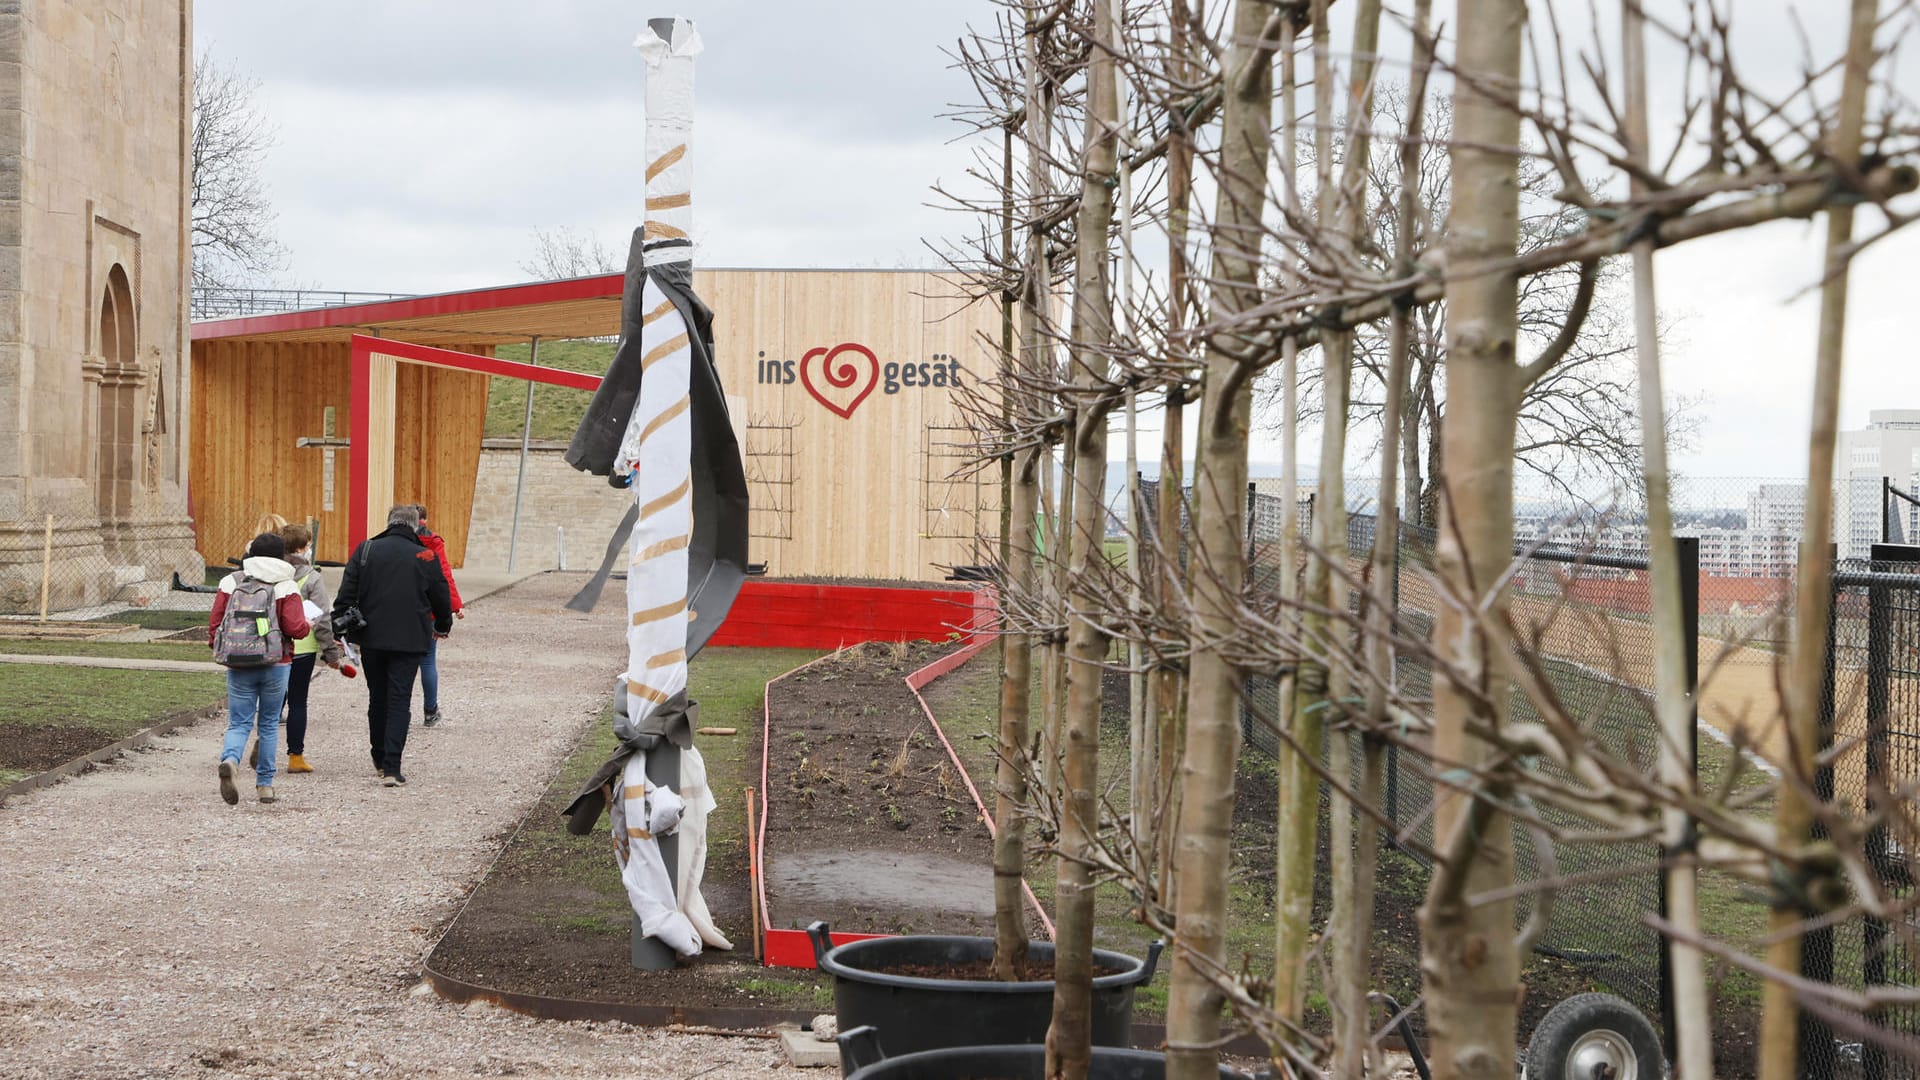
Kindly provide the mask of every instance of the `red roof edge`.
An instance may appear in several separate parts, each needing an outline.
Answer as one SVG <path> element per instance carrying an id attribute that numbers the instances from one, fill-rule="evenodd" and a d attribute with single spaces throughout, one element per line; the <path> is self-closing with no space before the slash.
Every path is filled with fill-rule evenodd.
<path id="1" fill-rule="evenodd" d="M 586 299 L 619 298 L 624 291 L 624 272 L 596 276 L 521 284 L 282 313 L 197 322 L 191 325 L 191 340 L 198 341 L 351 326 L 366 326 L 385 322 L 513 308 Z"/>

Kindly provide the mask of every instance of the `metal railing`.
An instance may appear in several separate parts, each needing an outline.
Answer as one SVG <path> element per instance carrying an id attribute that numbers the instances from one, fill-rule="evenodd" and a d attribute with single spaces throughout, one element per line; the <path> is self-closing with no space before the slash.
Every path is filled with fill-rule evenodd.
<path id="1" fill-rule="evenodd" d="M 194 321 L 231 318 L 364 303 L 405 298 L 412 294 L 337 290 L 195 286 L 190 294 L 190 314 Z"/>

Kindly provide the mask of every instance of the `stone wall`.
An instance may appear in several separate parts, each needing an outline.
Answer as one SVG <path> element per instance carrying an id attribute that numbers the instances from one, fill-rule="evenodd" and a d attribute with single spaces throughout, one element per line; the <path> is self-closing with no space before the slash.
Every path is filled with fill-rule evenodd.
<path id="1" fill-rule="evenodd" d="M 604 478 L 578 472 L 564 461 L 565 443 L 537 441 L 528 457 L 525 493 L 515 566 L 518 570 L 555 568 L 558 564 L 560 529 L 564 529 L 566 564 L 571 569 L 597 568 L 606 545 L 631 501 L 626 493 L 610 487 Z M 493 570 L 507 568 L 520 455 L 518 440 L 485 439 L 478 468 L 465 566 Z"/>
<path id="2" fill-rule="evenodd" d="M 93 602 L 111 581 L 164 580 L 175 570 L 199 574 L 186 505 L 184 474 L 189 383 L 182 362 L 186 339 L 187 213 L 185 189 L 190 40 L 186 0 L 37 0 L 30 4 L 0 4 L 0 593 L 13 594 L 28 576 L 38 583 L 46 514 L 56 515 L 56 559 L 73 562 L 71 602 Z M 30 570 L 15 560 L 30 553 Z"/>

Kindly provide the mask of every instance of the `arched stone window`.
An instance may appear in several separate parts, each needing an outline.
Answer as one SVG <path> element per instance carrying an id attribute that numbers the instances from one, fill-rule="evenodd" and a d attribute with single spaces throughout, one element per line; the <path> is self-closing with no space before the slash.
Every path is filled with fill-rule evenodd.
<path id="1" fill-rule="evenodd" d="M 131 514 L 142 456 L 141 375 L 138 359 L 137 313 L 133 294 L 125 268 L 116 262 L 108 272 L 100 300 L 97 345 L 101 374 L 99 389 L 95 480 L 98 512 L 105 520 L 117 520 Z"/>

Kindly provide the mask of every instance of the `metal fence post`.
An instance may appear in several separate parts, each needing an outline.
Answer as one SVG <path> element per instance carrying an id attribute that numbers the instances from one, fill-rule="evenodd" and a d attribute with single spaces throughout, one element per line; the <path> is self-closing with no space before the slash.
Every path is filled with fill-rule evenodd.
<path id="1" fill-rule="evenodd" d="M 1831 803 L 1835 792 L 1834 766 L 1827 754 L 1833 746 L 1836 712 L 1836 664 L 1838 611 L 1844 590 L 1836 583 L 1830 593 L 1825 632 L 1818 752 L 1821 758 L 1812 781 L 1816 799 L 1823 803 Z M 1800 1075 L 1807 1080 L 1832 1080 L 1838 1052 L 1830 1026 L 1801 1009 L 1799 1023 L 1799 1045 Z M 1814 982 L 1832 983 L 1834 974 L 1834 933 L 1830 926 L 1811 930 L 1802 937 L 1802 976 Z M 1828 832 L 1817 820 L 1812 829 L 1815 840 L 1827 838 Z M 1830 558 L 1837 559 L 1837 546 L 1830 551 Z"/>
<path id="2" fill-rule="evenodd" d="M 1698 708 L 1700 600 L 1699 556 L 1700 540 L 1696 537 L 1674 537 L 1678 565 L 1682 622 L 1685 639 L 1685 676 L 1692 720 L 1686 752 L 1689 772 L 1698 777 Z M 1671 950 L 1663 942 L 1658 954 L 1659 965 L 1658 990 L 1664 1050 L 1669 1061 L 1677 1060 L 1677 1015 L 1675 1007 Z M 1658 881 L 1658 911 L 1663 920 L 1669 920 L 1668 901 L 1669 860 L 1673 851 L 1663 848 L 1660 854 Z M 1692 849 L 1696 823 L 1688 819 L 1682 849 Z"/>

